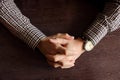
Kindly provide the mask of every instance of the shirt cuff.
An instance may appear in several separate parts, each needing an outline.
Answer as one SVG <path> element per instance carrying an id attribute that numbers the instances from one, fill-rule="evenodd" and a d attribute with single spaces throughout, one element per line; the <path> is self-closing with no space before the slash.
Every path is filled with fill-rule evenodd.
<path id="1" fill-rule="evenodd" d="M 95 21 L 94 21 L 90 27 L 83 35 L 91 41 L 92 41 L 92 42 L 94 46 L 98 44 L 103 37 L 108 33 L 108 29 L 109 29 L 107 25 L 105 24 L 107 24 L 105 20 L 105 16 L 104 16 L 100 14 L 99 14 Z"/>
<path id="2" fill-rule="evenodd" d="M 120 4 L 117 3 L 120 1 L 120 0 L 119 1 L 117 0 L 113 0 L 117 2 L 107 2 L 103 11 L 103 12 L 98 14 L 95 20 L 90 27 L 83 35 L 92 41 L 94 45 L 97 45 L 100 41 L 108 32 L 112 32 L 119 28 L 120 28 Z"/>

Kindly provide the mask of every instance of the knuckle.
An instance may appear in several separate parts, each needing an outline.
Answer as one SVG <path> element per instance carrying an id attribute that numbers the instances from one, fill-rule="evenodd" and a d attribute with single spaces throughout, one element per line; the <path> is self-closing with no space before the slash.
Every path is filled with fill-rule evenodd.
<path id="1" fill-rule="evenodd" d="M 58 61 L 58 58 L 55 54 L 53 57 L 53 61 L 56 62 Z"/>
<path id="2" fill-rule="evenodd" d="M 64 34 L 67 36 L 70 34 L 66 33 Z"/>
<path id="3" fill-rule="evenodd" d="M 60 36 L 61 34 L 62 33 L 57 33 L 57 36 Z"/>

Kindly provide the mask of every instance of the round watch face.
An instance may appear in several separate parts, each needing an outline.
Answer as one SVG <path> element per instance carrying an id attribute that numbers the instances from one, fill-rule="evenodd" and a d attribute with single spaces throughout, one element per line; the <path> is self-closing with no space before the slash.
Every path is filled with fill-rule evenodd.
<path id="1" fill-rule="evenodd" d="M 91 51 L 94 47 L 94 46 L 91 41 L 86 41 L 85 46 L 85 50 L 87 51 Z"/>

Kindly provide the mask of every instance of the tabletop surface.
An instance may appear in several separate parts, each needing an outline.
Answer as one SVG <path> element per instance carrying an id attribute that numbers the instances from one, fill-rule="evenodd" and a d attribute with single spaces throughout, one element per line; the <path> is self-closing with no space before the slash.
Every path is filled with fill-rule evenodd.
<path id="1" fill-rule="evenodd" d="M 30 48 L 24 43 L 20 40 L 14 36 L 6 29 L 4 25 L 0 24 L 0 80 L 120 80 L 120 29 L 117 30 L 111 33 L 107 34 L 94 49 L 90 52 L 86 52 L 82 55 L 80 57 L 76 62 L 75 67 L 68 69 L 63 69 L 65 70 L 59 69 L 55 69 L 49 66 L 46 61 L 43 55 L 38 51 L 34 51 Z M 79 36 L 86 28 L 90 26 L 91 22 L 92 22 L 99 11 L 98 7 L 94 7 L 97 6 L 92 4 L 84 1 L 70 0 L 15 0 L 16 3 L 24 15 L 25 15 L 30 18 L 32 24 L 34 25 L 42 31 L 48 36 L 60 32 L 64 33 L 68 33 L 75 36 Z"/>

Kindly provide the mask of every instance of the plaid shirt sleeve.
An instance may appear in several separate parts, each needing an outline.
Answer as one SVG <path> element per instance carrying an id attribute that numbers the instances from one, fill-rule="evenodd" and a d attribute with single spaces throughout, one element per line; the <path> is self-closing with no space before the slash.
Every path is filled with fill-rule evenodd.
<path id="1" fill-rule="evenodd" d="M 4 23 L 10 32 L 11 32 L 16 36 L 22 40 L 26 43 L 32 48 L 34 49 L 37 45 L 41 39 L 46 37 L 43 33 L 30 23 L 29 19 L 23 15 L 19 9 L 18 9 L 13 0 L 0 0 L 0 21 Z"/>
<path id="2" fill-rule="evenodd" d="M 89 28 L 90 29 L 87 29 L 83 35 L 89 39 L 90 40 L 91 40 L 94 45 L 97 45 L 102 38 L 108 33 L 113 31 L 119 28 L 120 28 L 120 0 L 112 0 L 108 2 L 106 2 L 105 7 L 103 11 L 103 12 L 98 14 L 95 20 L 91 25 Z"/>

